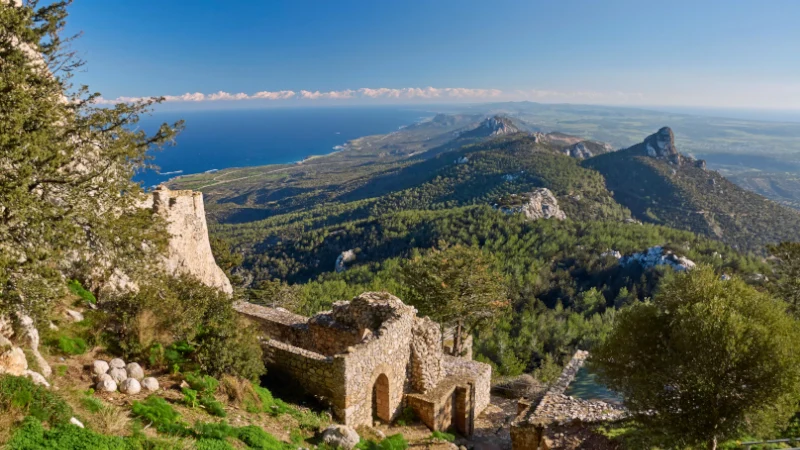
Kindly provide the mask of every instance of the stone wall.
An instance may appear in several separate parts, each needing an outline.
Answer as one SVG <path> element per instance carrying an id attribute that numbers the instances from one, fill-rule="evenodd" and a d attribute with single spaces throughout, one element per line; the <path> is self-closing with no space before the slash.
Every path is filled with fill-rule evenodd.
<path id="1" fill-rule="evenodd" d="M 466 433 L 472 433 L 474 419 L 489 403 L 491 367 L 485 364 L 461 358 L 443 355 L 439 325 L 427 318 L 417 318 L 415 309 L 387 293 L 365 293 L 348 302 L 336 302 L 331 311 L 318 314 L 310 319 L 283 310 L 244 303 L 234 305 L 239 312 L 258 324 L 265 352 L 265 363 L 288 374 L 310 393 L 327 398 L 337 419 L 349 426 L 372 425 L 375 418 L 388 422 L 394 420 L 400 413 L 406 401 L 424 415 L 430 416 L 430 426 L 443 430 L 453 424 Z"/>
<path id="2" fill-rule="evenodd" d="M 441 345 L 442 339 L 439 325 L 428 318 L 417 318 L 412 326 L 411 353 L 411 380 L 413 389 L 418 392 L 425 393 L 439 384 L 445 374 L 442 362 L 442 349 Z"/>
<path id="3" fill-rule="evenodd" d="M 224 272 L 217 266 L 211 251 L 205 214 L 202 193 L 188 190 L 172 191 L 160 185 L 141 206 L 150 207 L 167 221 L 167 231 L 170 236 L 167 256 L 164 261 L 164 267 L 170 274 L 188 274 L 194 276 L 205 284 L 218 288 L 228 294 L 232 294 L 232 286 Z"/>

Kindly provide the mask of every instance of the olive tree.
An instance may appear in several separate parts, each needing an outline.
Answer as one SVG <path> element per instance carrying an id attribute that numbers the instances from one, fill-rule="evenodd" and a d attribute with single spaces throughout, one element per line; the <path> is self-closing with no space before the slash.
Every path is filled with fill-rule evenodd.
<path id="1" fill-rule="evenodd" d="M 795 410 L 800 392 L 800 336 L 797 323 L 786 311 L 785 304 L 735 278 L 724 282 L 712 269 L 703 267 L 677 276 L 665 282 L 652 301 L 635 304 L 618 313 L 616 323 L 608 338 L 593 351 L 591 365 L 601 381 L 623 395 L 626 407 L 646 425 L 669 435 L 672 442 L 681 445 L 704 444 L 714 450 L 719 440 L 738 436 L 743 432 L 770 429 L 785 422 Z"/>

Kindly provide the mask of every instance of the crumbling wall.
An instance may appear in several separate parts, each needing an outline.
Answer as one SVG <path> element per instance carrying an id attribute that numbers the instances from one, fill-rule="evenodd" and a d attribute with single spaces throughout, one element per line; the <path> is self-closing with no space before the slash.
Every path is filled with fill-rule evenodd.
<path id="1" fill-rule="evenodd" d="M 188 274 L 194 276 L 206 285 L 216 287 L 228 294 L 232 294 L 232 286 L 224 272 L 217 266 L 211 250 L 204 208 L 202 193 L 188 190 L 172 191 L 161 186 L 152 192 L 152 198 L 143 203 L 142 207 L 151 207 L 155 213 L 160 215 L 167 221 L 167 231 L 170 236 L 167 255 L 164 261 L 164 267 L 170 274 Z"/>
<path id="2" fill-rule="evenodd" d="M 442 360 L 443 367 L 447 376 L 470 381 L 474 383 L 475 391 L 474 399 L 475 415 L 479 414 L 490 404 L 491 374 L 491 368 L 488 364 L 447 355 L 443 355 Z"/>
<path id="3" fill-rule="evenodd" d="M 425 393 L 439 384 L 444 375 L 444 370 L 442 366 L 442 350 L 441 346 L 442 338 L 439 325 L 428 318 L 417 318 L 412 328 L 411 351 L 411 381 L 413 389 L 417 392 Z"/>

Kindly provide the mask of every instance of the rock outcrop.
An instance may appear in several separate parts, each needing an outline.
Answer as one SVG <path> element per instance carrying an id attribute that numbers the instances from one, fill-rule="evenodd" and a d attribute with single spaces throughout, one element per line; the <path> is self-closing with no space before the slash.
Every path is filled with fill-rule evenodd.
<path id="1" fill-rule="evenodd" d="M 672 164 L 679 166 L 687 164 L 703 169 L 707 168 L 705 160 L 697 160 L 691 156 L 681 154 L 678 150 L 676 145 L 673 131 L 668 127 L 663 127 L 655 133 L 649 136 L 643 141 L 642 145 L 647 156 L 664 160 Z"/>
<path id="2" fill-rule="evenodd" d="M 518 204 L 499 207 L 501 211 L 508 214 L 519 213 L 524 214 L 529 220 L 533 220 L 554 218 L 560 220 L 564 220 L 568 217 L 560 208 L 557 200 L 550 190 L 546 188 L 539 188 L 531 192 L 520 196 L 514 195 L 510 196 L 512 200 L 518 199 Z"/>
<path id="3" fill-rule="evenodd" d="M 335 264 L 335 270 L 337 273 L 342 272 L 346 269 L 348 264 L 356 260 L 356 256 L 355 252 L 351 249 L 343 252 L 337 257 Z"/>
<path id="4" fill-rule="evenodd" d="M 671 251 L 665 250 L 660 246 L 655 246 L 648 249 L 644 252 L 635 253 L 631 255 L 619 258 L 620 265 L 627 265 L 637 263 L 646 269 L 661 265 L 666 265 L 670 266 L 677 271 L 684 271 L 693 269 L 696 265 L 693 261 L 683 256 L 676 255 Z"/>
<path id="5" fill-rule="evenodd" d="M 232 286 L 224 272 L 217 265 L 211 250 L 204 208 L 202 193 L 188 190 L 172 191 L 160 185 L 141 206 L 151 208 L 167 221 L 167 231 L 170 236 L 167 256 L 164 260 L 164 267 L 170 273 L 175 275 L 182 274 L 192 275 L 205 284 L 219 289 L 228 294 L 232 293 Z"/>
<path id="6" fill-rule="evenodd" d="M 482 121 L 475 129 L 462 133 L 460 137 L 465 138 L 480 138 L 502 136 L 517 133 L 521 131 L 513 122 L 509 117 L 493 116 Z"/>
<path id="7" fill-rule="evenodd" d="M 562 151 L 565 155 L 580 159 L 585 159 L 600 154 L 607 153 L 613 151 L 613 148 L 610 144 L 592 141 L 582 141 L 564 148 Z"/>

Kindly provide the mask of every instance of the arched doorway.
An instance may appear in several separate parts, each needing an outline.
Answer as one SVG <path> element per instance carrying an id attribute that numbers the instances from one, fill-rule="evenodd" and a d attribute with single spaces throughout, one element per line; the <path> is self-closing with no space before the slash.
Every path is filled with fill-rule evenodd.
<path id="1" fill-rule="evenodd" d="M 389 382 L 388 378 L 385 374 L 381 373 L 377 378 L 373 386 L 372 395 L 372 403 L 373 419 L 389 422 L 391 419 L 389 400 Z"/>

